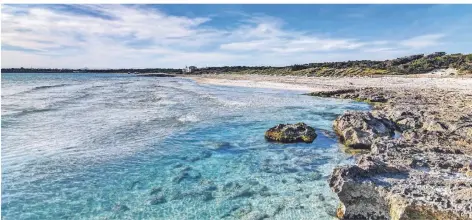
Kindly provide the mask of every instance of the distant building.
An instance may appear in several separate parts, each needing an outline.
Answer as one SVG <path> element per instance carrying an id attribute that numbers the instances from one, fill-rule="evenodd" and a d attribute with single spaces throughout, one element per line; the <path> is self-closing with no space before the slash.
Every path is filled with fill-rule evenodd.
<path id="1" fill-rule="evenodd" d="M 198 68 L 195 66 L 188 66 L 187 68 L 187 66 L 181 70 L 183 71 L 181 72 L 186 73 L 190 73 Z"/>

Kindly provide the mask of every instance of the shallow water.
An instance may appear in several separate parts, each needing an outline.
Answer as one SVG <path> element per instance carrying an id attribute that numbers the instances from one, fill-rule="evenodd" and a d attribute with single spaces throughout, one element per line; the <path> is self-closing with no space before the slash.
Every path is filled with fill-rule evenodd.
<path id="1" fill-rule="evenodd" d="M 199 85 L 189 79 L 141 77 L 119 74 L 2 74 L 2 216 L 6 219 L 235 219 L 268 216 L 272 219 L 331 219 L 338 202 L 326 183 L 333 166 L 352 162 L 348 156 L 340 152 L 336 138 L 332 134 L 332 120 L 347 109 L 369 109 L 366 104 L 339 100 L 315 98 L 288 91 L 234 87 Z M 294 123 L 300 120 L 316 128 L 318 137 L 312 144 L 280 144 L 265 142 L 263 135 L 265 130 L 279 123 Z"/>

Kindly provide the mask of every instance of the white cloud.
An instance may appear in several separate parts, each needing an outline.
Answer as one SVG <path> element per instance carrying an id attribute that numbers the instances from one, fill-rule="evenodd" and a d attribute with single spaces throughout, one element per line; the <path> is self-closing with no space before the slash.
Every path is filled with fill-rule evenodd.
<path id="1" fill-rule="evenodd" d="M 408 47 L 415 49 L 423 48 L 431 46 L 438 45 L 439 44 L 441 39 L 445 37 L 445 35 L 443 34 L 427 34 L 429 35 L 424 35 L 413 37 L 409 39 L 401 41 L 400 45 Z"/>
<path id="2" fill-rule="evenodd" d="M 363 51 L 368 52 L 379 52 L 394 51 L 398 50 L 397 48 L 389 47 L 371 47 L 373 48 L 368 48 Z"/>
<path id="3" fill-rule="evenodd" d="M 23 67 L 96 68 L 156 67 L 179 67 L 187 65 L 207 66 L 236 65 L 285 65 L 320 61 L 351 60 L 363 58 L 364 54 L 356 54 L 355 52 L 368 52 L 393 51 L 399 47 L 407 47 L 413 49 L 429 46 L 441 39 L 443 35 L 425 35 L 398 42 L 382 40 L 364 41 L 358 39 L 338 37 L 323 37 L 322 33 L 317 34 L 291 29 L 282 19 L 260 15 L 256 16 L 242 14 L 239 22 L 230 29 L 226 27 L 213 27 L 208 24 L 212 21 L 210 17 L 196 17 L 174 16 L 166 14 L 161 11 L 140 6 L 102 5 L 73 5 L 78 11 L 87 11 L 98 16 L 74 13 L 49 7 L 2 5 L 2 67 Z"/>
<path id="4" fill-rule="evenodd" d="M 225 44 L 221 44 L 220 48 L 225 50 L 242 51 L 269 51 L 286 53 L 299 52 L 333 51 L 336 50 L 349 50 L 356 49 L 365 45 L 367 43 L 364 43 L 352 40 L 340 39 L 320 39 L 316 37 L 300 36 L 295 37 L 297 38 L 270 38 L 259 40 L 238 42 Z"/>
<path id="5" fill-rule="evenodd" d="M 264 16 L 266 17 L 259 17 L 248 20 L 249 25 L 244 25 L 233 32 L 232 37 L 237 42 L 231 42 L 220 45 L 220 49 L 232 51 L 253 51 L 266 52 L 268 51 L 284 53 L 307 52 L 325 51 L 348 50 L 356 49 L 367 44 L 351 39 L 323 38 L 308 33 L 297 31 L 283 29 L 284 22 L 276 18 Z"/>

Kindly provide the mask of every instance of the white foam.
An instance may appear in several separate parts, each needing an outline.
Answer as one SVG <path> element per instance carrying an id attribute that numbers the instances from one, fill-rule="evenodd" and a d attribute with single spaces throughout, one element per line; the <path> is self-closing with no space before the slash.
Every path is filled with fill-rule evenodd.
<path id="1" fill-rule="evenodd" d="M 196 116 L 192 114 L 188 114 L 183 116 L 182 116 L 178 118 L 178 121 L 183 122 L 197 122 L 201 120 Z"/>

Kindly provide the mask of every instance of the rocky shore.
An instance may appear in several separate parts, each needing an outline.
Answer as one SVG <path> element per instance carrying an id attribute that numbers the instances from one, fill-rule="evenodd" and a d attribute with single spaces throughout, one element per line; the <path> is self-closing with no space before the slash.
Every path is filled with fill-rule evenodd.
<path id="1" fill-rule="evenodd" d="M 334 170 L 329 180 L 330 187 L 338 196 L 341 202 L 337 210 L 337 217 L 344 219 L 472 219 L 472 78 L 454 77 L 439 77 L 426 74 L 407 76 L 357 77 L 314 77 L 251 75 L 205 75 L 193 78 L 200 83 L 221 85 L 295 90 L 309 92 L 314 96 L 356 100 L 372 104 L 372 109 L 367 112 L 347 112 L 333 121 L 334 129 L 342 142 L 346 145 L 349 153 L 356 152 L 357 161 L 355 165 L 339 167 Z"/>
<path id="2" fill-rule="evenodd" d="M 342 219 L 472 219 L 472 94 L 436 89 L 407 89 L 357 88 L 310 93 L 316 96 L 358 100 L 372 103 L 373 109 L 369 112 L 347 112 L 336 119 L 333 128 L 347 147 L 367 149 L 371 152 L 357 155 L 356 165 L 337 167 L 333 172 L 329 181 L 330 186 L 342 202 L 338 208 L 337 216 Z"/>

